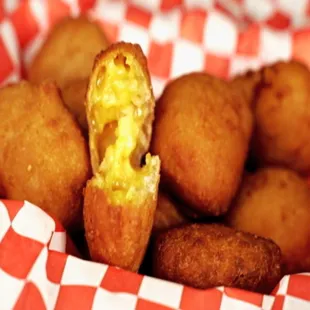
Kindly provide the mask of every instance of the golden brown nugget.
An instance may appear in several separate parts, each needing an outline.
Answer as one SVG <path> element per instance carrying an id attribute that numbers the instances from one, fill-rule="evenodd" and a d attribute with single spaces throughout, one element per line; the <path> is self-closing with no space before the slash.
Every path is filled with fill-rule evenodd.
<path id="1" fill-rule="evenodd" d="M 289 62 L 280 62 L 263 69 L 263 77 L 257 93 L 256 101 L 254 106 L 255 126 L 253 137 L 252 150 L 252 154 L 260 165 L 276 165 L 285 166 L 301 173 L 305 174 L 310 172 L 310 145 L 309 141 L 310 131 L 310 73 L 307 67 L 295 61 Z"/>
<path id="2" fill-rule="evenodd" d="M 161 157 L 161 181 L 174 195 L 183 199 L 185 203 L 199 213 L 207 215 L 219 215 L 225 213 L 238 187 L 245 160 L 247 154 L 252 118 L 249 108 L 242 100 L 244 100 L 238 93 L 233 91 L 229 84 L 221 80 L 203 73 L 193 73 L 181 77 L 171 82 L 165 89 L 156 106 L 154 129 L 151 146 L 151 151 Z"/>
<path id="3" fill-rule="evenodd" d="M 227 223 L 234 228 L 256 234 L 265 237 L 270 238 L 280 246 L 283 255 L 284 269 L 284 273 L 294 273 L 306 271 L 310 271 L 310 254 L 309 250 L 310 234 L 310 195 L 308 184 L 299 176 L 295 172 L 281 168 L 266 168 L 257 171 L 255 174 L 247 175 L 244 179 L 239 193 L 234 202 L 231 210 L 227 216 Z"/>
<path id="4" fill-rule="evenodd" d="M 279 247 L 270 240 L 266 239 L 247 233 L 239 232 L 227 227 L 215 224 L 193 224 L 182 227 L 173 229 L 163 233 L 158 236 L 155 242 L 153 257 L 154 262 L 153 267 L 154 276 L 164 279 L 201 289 L 205 289 L 220 286 L 234 287 L 264 293 L 270 293 L 281 278 L 281 253 Z"/>
<path id="5" fill-rule="evenodd" d="M 86 141 L 83 137 L 77 123 L 62 102 L 57 88 L 54 83 L 46 82 L 38 86 L 31 85 L 28 81 L 0 89 L 0 179 L 5 197 L 9 199 L 27 200 L 37 205 L 58 219 L 69 230 L 79 229 L 82 225 L 82 191 L 90 175 L 90 163 Z"/>
<path id="6" fill-rule="evenodd" d="M 81 17 L 76 18 L 68 17 L 57 23 L 48 36 L 46 40 L 28 69 L 28 77 L 31 82 L 40 82 L 46 79 L 54 79 L 61 88 L 69 82 L 78 79 L 88 78 L 91 72 L 95 57 L 100 51 L 107 48 L 109 44 L 104 34 L 100 28 L 96 23 L 92 22 L 82 15 Z"/>
<path id="7" fill-rule="evenodd" d="M 74 80 L 65 85 L 62 90 L 62 95 L 63 99 L 67 106 L 71 108 L 71 111 L 79 123 L 82 129 L 86 132 L 88 128 L 85 109 L 85 103 L 84 105 L 88 84 L 88 78 L 86 79 L 80 79 Z"/>
<path id="8" fill-rule="evenodd" d="M 180 207 L 176 201 L 167 193 L 161 189 L 158 194 L 157 204 L 154 221 L 153 228 L 153 232 L 155 233 L 172 228 L 179 226 L 189 221 L 180 211 Z"/>
<path id="9" fill-rule="evenodd" d="M 145 56 L 139 46 L 125 43 L 117 43 L 98 55 L 96 59 L 87 94 L 86 110 L 89 128 L 89 139 L 92 165 L 94 176 L 87 184 L 85 193 L 84 212 L 84 219 L 86 236 L 91 256 L 93 260 L 119 266 L 125 269 L 137 271 L 143 258 L 150 236 L 156 207 L 160 164 L 159 158 L 148 153 L 145 159 L 146 164 L 141 168 L 141 158 L 148 151 L 152 130 L 152 123 L 154 115 L 154 99 Z"/>
<path id="10" fill-rule="evenodd" d="M 75 95 L 67 89 L 78 80 L 84 80 L 89 78 L 91 72 L 95 57 L 100 51 L 106 49 L 109 43 L 102 30 L 96 23 L 89 20 L 86 17 L 82 16 L 77 18 L 68 17 L 59 22 L 51 31 L 43 45 L 29 67 L 27 72 L 29 80 L 37 83 L 49 79 L 55 80 L 60 89 L 65 92 L 64 97 L 65 103 L 73 114 L 79 113 L 78 120 L 82 120 L 81 124 L 84 129 L 85 109 L 81 109 L 85 99 L 87 85 L 82 84 L 80 90 L 77 86 L 72 86 L 78 93 Z M 83 94 L 82 90 L 86 91 Z"/>

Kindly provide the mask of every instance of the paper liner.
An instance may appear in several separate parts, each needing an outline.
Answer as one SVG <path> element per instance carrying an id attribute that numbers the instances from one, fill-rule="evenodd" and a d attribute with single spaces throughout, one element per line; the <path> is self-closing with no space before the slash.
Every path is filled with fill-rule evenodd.
<path id="1" fill-rule="evenodd" d="M 136 274 L 102 264 L 86 261 L 64 253 L 67 237 L 60 224 L 36 206 L 28 202 L 0 200 L 0 309 L 7 309 L 160 309 L 202 309 L 290 309 L 310 309 L 310 274 L 303 274 L 284 277 L 272 295 L 266 296 L 237 289 L 220 287 L 207 290 L 198 290 L 174 283 Z"/>
<path id="2" fill-rule="evenodd" d="M 27 0 L 23 1 L 0 0 L 0 85 L 18 81 L 40 47 L 48 31 L 58 20 L 67 15 L 77 16 L 83 12 L 98 22 L 112 41 L 123 40 L 140 44 L 147 57 L 156 96 L 160 95 L 165 84 L 171 79 L 187 72 L 202 70 L 224 78 L 279 60 L 294 59 L 300 60 L 310 66 L 310 1 L 304 0 L 293 1 L 285 0 L 161 0 L 145 1 L 45 0 Z M 272 294 L 268 296 L 231 288 L 220 287 L 207 290 L 198 290 L 173 283 L 132 273 L 102 264 L 84 261 L 76 257 L 77 253 L 62 227 L 52 218 L 37 207 L 28 202 L 1 200 L 0 205 L 0 309 L 148 309 L 152 310 L 175 309 L 215 310 L 224 309 L 310 310 L 310 274 L 285 276 Z"/>
<path id="3" fill-rule="evenodd" d="M 39 48 L 49 28 L 66 15 L 76 16 L 82 13 L 88 14 L 102 25 L 111 41 L 122 40 L 139 43 L 148 59 L 155 95 L 160 95 L 166 82 L 171 79 L 187 72 L 202 70 L 221 77 L 226 78 L 249 69 L 255 69 L 264 64 L 279 60 L 294 59 L 301 60 L 310 66 L 310 27 L 308 23 L 310 14 L 310 1 L 298 0 L 295 4 L 288 0 L 275 1 L 271 0 L 221 0 L 197 0 L 111 1 L 78 0 L 64 1 L 57 0 L 41 1 L 37 0 L 19 1 L 3 0 L 3 21 L 8 20 L 19 41 L 14 40 L 14 35 L 5 37 L 6 44 L 0 44 L 1 67 L 0 74 L 0 82 L 6 82 L 11 75 L 20 71 L 18 61 L 12 66 L 11 61 L 20 51 L 25 67 L 31 61 Z"/>

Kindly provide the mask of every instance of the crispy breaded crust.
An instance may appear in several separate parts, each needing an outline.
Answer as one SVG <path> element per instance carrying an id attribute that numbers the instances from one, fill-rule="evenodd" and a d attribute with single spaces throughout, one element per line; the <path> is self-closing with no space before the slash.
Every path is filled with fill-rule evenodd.
<path id="1" fill-rule="evenodd" d="M 27 200 L 37 205 L 60 220 L 64 227 L 70 230 L 80 229 L 82 225 L 82 192 L 91 171 L 87 144 L 75 120 L 63 104 L 57 88 L 54 83 L 45 82 L 38 86 L 34 86 L 28 82 L 23 82 L 5 87 L 0 90 L 0 178 L 5 196 L 7 199 Z"/>
<path id="2" fill-rule="evenodd" d="M 281 278 L 281 253 L 279 247 L 271 241 L 248 233 L 239 232 L 224 226 L 212 224 L 192 224 L 170 230 L 159 235 L 155 243 L 153 259 L 154 261 L 153 270 L 156 277 L 165 279 L 202 289 L 218 286 L 224 286 L 235 287 L 269 294 Z"/>
<path id="3" fill-rule="evenodd" d="M 55 25 L 50 32 L 42 46 L 27 70 L 28 79 L 32 82 L 38 83 L 48 79 L 54 80 L 61 89 L 64 101 L 69 110 L 74 114 L 82 128 L 86 131 L 87 126 L 84 103 L 89 76 L 90 75 L 95 57 L 100 51 L 108 47 L 109 43 L 102 30 L 96 23 L 83 16 L 75 18 L 71 17 L 66 17 Z"/>
<path id="4" fill-rule="evenodd" d="M 109 43 L 104 34 L 97 24 L 90 21 L 86 16 L 81 16 L 77 18 L 67 17 L 56 24 L 49 34 L 40 50 L 28 69 L 28 79 L 33 82 L 41 82 L 47 79 L 52 79 L 56 81 L 61 90 L 64 85 L 73 80 L 78 79 L 88 78 L 91 72 L 95 56 L 103 49 L 107 48 Z"/>
<path id="5" fill-rule="evenodd" d="M 309 185 L 295 172 L 287 169 L 271 167 L 257 170 L 254 174 L 248 174 L 243 180 L 240 190 L 233 203 L 230 211 L 227 215 L 226 221 L 230 226 L 240 230 L 247 231 L 273 240 L 278 244 L 281 249 L 283 256 L 284 274 L 291 273 L 306 272 L 310 271 L 310 254 L 309 250 L 310 234 L 310 196 Z"/>
<path id="6" fill-rule="evenodd" d="M 253 108 L 255 120 L 255 126 L 252 143 L 252 155 L 261 166 L 272 165 L 284 166 L 304 174 L 310 173 L 310 146 L 309 142 L 310 130 L 310 72 L 306 66 L 296 61 L 289 62 L 279 62 L 266 67 L 262 71 L 262 79 L 257 90 L 257 96 Z"/>
<path id="7" fill-rule="evenodd" d="M 105 192 L 92 184 L 90 180 L 85 188 L 84 213 L 84 223 L 88 245 L 92 260 L 109 264 L 133 271 L 137 271 L 141 263 L 144 256 L 149 239 L 152 227 L 156 205 L 157 192 L 149 196 L 147 201 L 140 205 L 132 204 L 117 206 L 111 204 Z"/>
<path id="8" fill-rule="evenodd" d="M 197 212 L 207 215 L 220 215 L 226 213 L 230 202 L 238 187 L 245 159 L 247 154 L 249 138 L 252 127 L 252 116 L 248 106 L 243 102 L 244 98 L 232 89 L 228 83 L 203 73 L 193 73 L 181 77 L 169 83 L 156 105 L 154 127 L 151 145 L 151 151 L 160 156 L 162 177 L 161 181 L 176 197 L 180 197 L 187 204 Z"/>

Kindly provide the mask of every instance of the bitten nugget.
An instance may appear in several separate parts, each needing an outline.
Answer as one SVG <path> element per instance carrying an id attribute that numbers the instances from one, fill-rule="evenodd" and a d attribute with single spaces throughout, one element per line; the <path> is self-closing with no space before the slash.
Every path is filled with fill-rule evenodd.
<path id="1" fill-rule="evenodd" d="M 217 286 L 227 286 L 265 293 L 270 293 L 281 278 L 281 253 L 279 247 L 271 241 L 248 233 L 239 232 L 227 227 L 215 224 L 192 224 L 170 230 L 159 235 L 155 242 L 153 259 L 154 261 L 153 270 L 155 276 L 161 278 L 191 286 L 196 288 L 205 289 Z"/>
<path id="2" fill-rule="evenodd" d="M 100 51 L 106 49 L 109 43 L 100 27 L 95 22 L 91 22 L 86 17 L 82 16 L 77 18 L 68 17 L 57 23 L 48 36 L 46 40 L 31 64 L 28 69 L 28 79 L 33 82 L 41 82 L 47 79 L 51 79 L 55 81 L 62 91 L 68 92 L 68 87 L 72 87 L 78 92 L 74 95 L 74 99 L 71 99 L 70 94 L 64 96 L 65 103 L 73 114 L 78 113 L 78 120 L 82 120 L 81 126 L 85 125 L 85 109 L 80 109 L 83 105 L 86 92 L 87 85 L 74 86 L 76 81 L 89 79 L 91 72 L 95 57 Z"/>
<path id="3" fill-rule="evenodd" d="M 151 149 L 154 154 L 159 154 L 161 161 L 161 181 L 174 195 L 183 199 L 187 205 L 199 213 L 207 215 L 219 215 L 225 213 L 238 187 L 247 153 L 252 121 L 252 116 L 248 107 L 243 101 L 243 97 L 232 89 L 228 83 L 203 73 L 193 73 L 181 77 L 170 83 L 157 103 Z"/>
<path id="4" fill-rule="evenodd" d="M 188 219 L 180 212 L 180 207 L 176 201 L 167 193 L 161 190 L 158 194 L 158 199 L 157 204 L 154 221 L 153 230 L 154 233 L 172 228 L 179 226 L 184 223 L 188 222 Z"/>
<path id="5" fill-rule="evenodd" d="M 266 168 L 257 171 L 255 174 L 248 174 L 244 179 L 239 193 L 234 202 L 231 210 L 227 216 L 227 223 L 234 228 L 256 234 L 265 237 L 270 238 L 280 246 L 283 255 L 284 269 L 284 273 L 293 273 L 306 271 L 310 271 L 310 253 L 309 249 L 310 235 L 310 193 L 307 182 L 292 171 L 280 168 Z"/>
<path id="6" fill-rule="evenodd" d="M 58 219 L 69 230 L 79 229 L 82 225 L 82 192 L 87 180 L 90 176 L 90 163 L 86 141 L 83 137 L 77 123 L 62 102 L 59 92 L 54 83 L 46 82 L 36 87 L 28 82 L 20 83 L 0 89 L 0 180 L 4 195 L 7 199 L 27 200 L 37 205 Z"/>
<path id="7" fill-rule="evenodd" d="M 139 46 L 126 43 L 119 43 L 112 46 L 97 56 L 87 95 L 87 116 L 89 128 L 89 139 L 92 165 L 94 176 L 87 184 L 85 193 L 84 218 L 86 236 L 91 256 L 93 260 L 119 266 L 137 272 L 143 258 L 149 239 L 152 227 L 157 200 L 160 163 L 158 156 L 153 157 L 148 153 L 145 158 L 146 164 L 141 168 L 141 159 L 148 150 L 152 131 L 152 125 L 154 110 L 154 99 L 145 57 Z"/>
<path id="8" fill-rule="evenodd" d="M 255 119 L 255 127 L 253 136 L 252 151 L 252 155 L 257 161 L 262 166 L 271 164 L 284 166 L 305 174 L 310 172 L 310 145 L 309 141 L 310 131 L 310 73 L 307 67 L 295 61 L 289 62 L 280 62 L 268 67 L 264 68 L 262 72 L 263 76 L 257 92 L 257 97 L 253 107 Z"/>

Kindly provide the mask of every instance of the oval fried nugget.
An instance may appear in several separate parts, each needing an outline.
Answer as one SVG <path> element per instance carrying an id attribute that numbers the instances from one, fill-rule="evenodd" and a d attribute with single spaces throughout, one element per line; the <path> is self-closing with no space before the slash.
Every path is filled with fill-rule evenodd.
<path id="1" fill-rule="evenodd" d="M 92 69 L 95 57 L 100 51 L 106 49 L 109 44 L 107 39 L 102 31 L 97 24 L 89 20 L 84 16 L 76 18 L 68 17 L 56 24 L 49 34 L 46 40 L 31 64 L 30 65 L 27 72 L 29 80 L 33 82 L 41 82 L 47 79 L 51 79 L 56 81 L 58 86 L 62 89 L 68 82 L 78 79 L 88 78 Z"/>
<path id="2" fill-rule="evenodd" d="M 181 77 L 175 80 L 168 85 L 156 105 L 154 127 L 151 146 L 151 151 L 161 157 L 161 181 L 176 197 L 180 197 L 190 207 L 199 213 L 207 215 L 218 215 L 223 214 L 227 211 L 230 202 L 238 187 L 248 148 L 248 143 L 252 125 L 252 116 L 248 106 L 243 102 L 244 98 L 234 91 L 228 83 L 203 73 L 193 73 Z"/>
<path id="3" fill-rule="evenodd" d="M 228 224 L 234 228 L 256 234 L 271 239 L 279 245 L 283 255 L 284 273 L 294 273 L 306 271 L 310 271 L 310 254 L 309 250 L 310 240 L 310 192 L 307 183 L 295 172 L 287 169 L 279 168 L 265 168 L 259 170 L 255 173 L 246 175 L 243 181 L 239 192 L 226 219 Z"/>
<path id="4" fill-rule="evenodd" d="M 47 79 L 54 80 L 61 89 L 65 104 L 76 117 L 83 129 L 87 129 L 84 101 L 88 82 L 96 55 L 102 50 L 104 50 L 108 47 L 109 43 L 102 30 L 96 23 L 91 21 L 84 16 L 76 18 L 68 17 L 59 22 L 51 31 L 43 45 L 27 70 L 28 79 L 33 82 L 41 82 Z"/>
<path id="5" fill-rule="evenodd" d="M 192 224 L 170 230 L 159 235 L 155 243 L 153 257 L 153 271 L 155 276 L 197 288 L 204 289 L 219 286 L 227 286 L 265 293 L 269 293 L 275 286 L 281 278 L 281 253 L 279 247 L 271 241 L 248 233 L 239 232 L 224 226 L 213 224 Z"/>
<path id="6" fill-rule="evenodd" d="M 92 259 L 134 271 L 137 271 L 142 261 L 150 236 L 156 207 L 159 178 L 160 163 L 159 158 L 148 153 L 145 158 L 145 165 L 141 166 L 142 158 L 149 148 L 155 103 L 145 57 L 140 46 L 122 42 L 110 46 L 107 50 L 99 54 L 96 59 L 87 94 L 86 109 L 89 128 L 89 143 L 94 176 L 87 184 L 85 192 L 84 211 L 84 218 L 86 237 Z"/>
<path id="7" fill-rule="evenodd" d="M 254 108 L 255 126 L 252 144 L 252 155 L 261 166 L 268 165 L 277 165 L 284 166 L 305 174 L 310 172 L 310 146 L 309 142 L 310 130 L 310 73 L 307 67 L 295 61 L 289 62 L 279 62 L 263 69 L 262 74 L 262 80 L 257 91 L 257 97 L 253 107 Z"/>
<path id="8" fill-rule="evenodd" d="M 0 179 L 5 197 L 9 199 L 27 200 L 37 205 L 58 219 L 68 230 L 79 229 L 82 225 L 82 202 L 83 188 L 90 175 L 90 162 L 86 143 L 76 122 L 64 105 L 54 83 L 46 82 L 36 87 L 28 82 L 20 83 L 0 89 Z"/>

